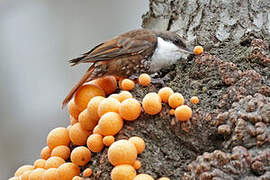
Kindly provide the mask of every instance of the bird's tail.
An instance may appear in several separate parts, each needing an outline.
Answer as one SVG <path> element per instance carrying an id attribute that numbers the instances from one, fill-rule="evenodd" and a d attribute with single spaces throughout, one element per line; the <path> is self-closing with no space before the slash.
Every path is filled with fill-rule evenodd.
<path id="1" fill-rule="evenodd" d="M 94 69 L 95 63 L 93 63 L 89 68 L 82 78 L 81 77 L 80 81 L 75 84 L 75 85 L 71 90 L 63 101 L 62 104 L 62 109 L 64 108 L 66 104 L 70 101 L 75 93 L 78 89 L 80 87 L 87 81 L 89 81 L 89 77 L 93 71 Z"/>
<path id="2" fill-rule="evenodd" d="M 82 59 L 86 58 L 85 57 L 84 54 L 83 56 L 69 60 L 69 61 L 71 64 L 71 66 L 74 66 L 80 63 Z"/>

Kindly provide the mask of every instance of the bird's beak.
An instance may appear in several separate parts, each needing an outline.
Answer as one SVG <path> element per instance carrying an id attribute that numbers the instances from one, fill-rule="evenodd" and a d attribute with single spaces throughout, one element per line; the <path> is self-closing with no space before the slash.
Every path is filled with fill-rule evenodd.
<path id="1" fill-rule="evenodd" d="M 187 54 L 194 54 L 193 49 L 194 48 L 180 48 L 179 51 Z"/>

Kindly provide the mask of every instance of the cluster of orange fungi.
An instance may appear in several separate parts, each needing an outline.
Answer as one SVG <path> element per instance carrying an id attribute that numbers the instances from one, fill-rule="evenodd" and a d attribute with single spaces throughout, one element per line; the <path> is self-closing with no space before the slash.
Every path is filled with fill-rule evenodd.
<path id="1" fill-rule="evenodd" d="M 118 93 L 114 93 L 117 89 L 117 81 L 115 77 L 111 76 L 107 76 L 95 80 L 79 88 L 74 97 L 68 104 L 68 110 L 70 114 L 70 124 L 67 128 L 61 127 L 56 128 L 50 131 L 47 137 L 47 146 L 42 149 L 40 154 L 40 158 L 35 161 L 33 165 L 24 165 L 17 169 L 14 175 L 10 180 L 78 180 L 89 177 L 94 173 L 90 167 L 91 153 L 97 153 L 103 150 L 104 146 L 109 147 L 108 152 L 108 160 L 114 166 L 111 172 L 111 180 L 154 180 L 149 174 L 137 174 L 135 171 L 141 167 L 141 162 L 137 159 L 137 155 L 142 153 L 145 149 L 145 143 L 143 139 L 139 137 L 132 137 L 127 140 L 123 139 L 116 141 L 114 136 L 122 129 L 125 121 L 133 121 L 139 118 L 140 114 L 143 112 L 150 115 L 157 115 L 162 109 L 162 103 L 167 103 L 171 107 L 170 114 L 175 116 L 178 121 L 186 121 L 190 119 L 192 115 L 192 109 L 184 104 L 185 100 L 181 93 L 175 92 L 170 87 L 164 87 L 157 92 L 159 93 L 151 92 L 146 94 L 141 103 L 129 92 L 135 87 L 134 81 L 127 79 L 122 79 L 118 81 L 118 86 L 122 91 Z M 148 86 L 151 82 L 150 76 L 146 74 L 142 74 L 138 79 L 138 83 L 142 86 Z M 200 103 L 198 97 L 193 97 L 189 100 L 194 104 Z M 200 47 L 193 50 L 197 55 L 203 51 Z M 166 177 L 162 177 L 158 180 L 170 180 Z M 75 148 L 70 148 L 71 142 Z"/>

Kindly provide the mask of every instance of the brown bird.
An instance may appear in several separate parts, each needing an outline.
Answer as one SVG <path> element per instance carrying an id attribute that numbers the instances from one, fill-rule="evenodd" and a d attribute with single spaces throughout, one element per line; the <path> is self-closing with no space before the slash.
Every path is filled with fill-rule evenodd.
<path id="1" fill-rule="evenodd" d="M 192 53 L 192 50 L 188 49 L 184 41 L 176 32 L 164 31 L 155 31 L 144 29 L 138 29 L 123 34 L 108 41 L 98 45 L 88 52 L 81 55 L 83 56 L 70 60 L 73 66 L 82 63 L 92 63 L 87 71 L 77 84 L 72 89 L 63 101 L 62 106 L 63 107 L 68 103 L 75 93 L 84 83 L 103 76 L 110 75 L 121 77 L 129 77 L 134 75 L 138 75 L 142 73 L 154 73 L 165 67 L 173 64 L 182 57 Z"/>

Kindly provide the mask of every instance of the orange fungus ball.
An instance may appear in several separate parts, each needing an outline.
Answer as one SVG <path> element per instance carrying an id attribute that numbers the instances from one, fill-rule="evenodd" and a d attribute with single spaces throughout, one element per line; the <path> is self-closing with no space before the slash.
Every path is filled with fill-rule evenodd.
<path id="1" fill-rule="evenodd" d="M 113 98 L 107 98 L 103 100 L 102 100 L 99 105 L 98 109 L 98 113 L 99 117 L 100 117 L 106 113 L 109 112 L 117 112 L 118 114 L 120 103 L 117 99 Z"/>
<path id="2" fill-rule="evenodd" d="M 91 176 L 93 172 L 92 169 L 88 168 L 86 168 L 83 172 L 83 177 L 90 177 Z"/>
<path id="3" fill-rule="evenodd" d="M 75 176 L 71 179 L 74 180 L 83 180 L 85 179 L 79 176 Z"/>
<path id="4" fill-rule="evenodd" d="M 168 100 L 169 106 L 173 108 L 177 108 L 178 106 L 183 105 L 185 100 L 183 96 L 181 95 L 183 94 L 178 93 L 174 93 L 171 95 L 170 96 Z"/>
<path id="5" fill-rule="evenodd" d="M 132 98 L 133 97 L 131 93 L 128 91 L 121 91 L 118 95 L 118 100 L 121 102 L 129 98 Z"/>
<path id="6" fill-rule="evenodd" d="M 86 165 L 91 159 L 91 153 L 89 149 L 83 146 L 79 146 L 72 150 L 70 158 L 72 162 L 73 163 L 77 165 L 82 166 Z"/>
<path id="7" fill-rule="evenodd" d="M 105 146 L 110 146 L 113 142 L 114 144 L 115 140 L 114 136 L 106 136 L 104 137 L 103 138 L 103 142 Z"/>
<path id="8" fill-rule="evenodd" d="M 81 127 L 80 123 L 77 123 L 75 124 L 70 128 L 69 133 L 70 138 L 72 142 L 76 145 L 85 145 L 86 143 L 86 141 L 89 135 L 90 135 L 90 131 L 85 130 Z"/>
<path id="9" fill-rule="evenodd" d="M 68 110 L 71 116 L 72 116 L 76 119 L 77 119 L 81 111 L 77 105 L 75 104 L 74 99 L 75 98 L 71 99 L 69 103 L 68 104 Z"/>
<path id="10" fill-rule="evenodd" d="M 127 140 L 119 140 L 115 142 L 109 147 L 108 154 L 108 158 L 111 164 L 115 166 L 118 165 L 124 164 L 128 164 L 133 165 L 137 157 L 137 152 L 136 148 L 134 144 Z"/>
<path id="11" fill-rule="evenodd" d="M 93 134 L 101 134 L 101 131 L 98 125 L 97 124 L 93 130 Z"/>
<path id="12" fill-rule="evenodd" d="M 148 93 L 143 99 L 142 104 L 144 111 L 148 114 L 153 115 L 157 114 L 161 111 L 162 107 L 161 100 L 159 96 L 157 95 L 159 94 L 153 93 Z"/>
<path id="13" fill-rule="evenodd" d="M 60 165 L 65 163 L 65 160 L 60 157 L 54 156 L 55 157 L 51 157 L 46 161 L 45 165 L 45 169 L 54 168 L 58 168 Z"/>
<path id="14" fill-rule="evenodd" d="M 21 177 L 12 177 L 7 180 L 21 180 Z"/>
<path id="15" fill-rule="evenodd" d="M 141 154 L 145 149 L 145 143 L 143 139 L 139 137 L 134 136 L 134 137 L 129 138 L 128 141 L 132 142 L 135 146 L 137 151 L 137 154 Z"/>
<path id="16" fill-rule="evenodd" d="M 125 79 L 121 81 L 121 89 L 129 91 L 133 89 L 135 87 L 135 83 L 131 80 L 129 79 Z"/>
<path id="17" fill-rule="evenodd" d="M 123 164 L 125 165 L 121 165 L 115 166 L 111 172 L 111 179 L 114 180 L 133 180 L 136 175 L 136 171 L 135 171 L 134 167 L 130 166 L 132 165 Z"/>
<path id="18" fill-rule="evenodd" d="M 47 170 L 46 170 L 43 175 L 43 180 L 58 180 L 58 176 L 57 169 L 55 168 L 51 168 Z"/>
<path id="19" fill-rule="evenodd" d="M 158 94 L 160 97 L 162 101 L 162 102 L 167 103 L 170 96 L 174 93 L 172 89 L 169 87 L 164 87 L 160 89 L 158 93 Z"/>
<path id="20" fill-rule="evenodd" d="M 191 108 L 186 105 L 183 105 L 179 106 L 177 109 L 176 107 L 175 114 L 176 118 L 180 121 L 186 121 L 190 119 L 192 115 L 192 111 Z"/>
<path id="21" fill-rule="evenodd" d="M 40 157 L 43 159 L 47 160 L 51 155 L 51 149 L 47 146 L 45 147 L 41 150 Z"/>
<path id="22" fill-rule="evenodd" d="M 170 115 L 175 115 L 175 110 L 173 109 L 172 108 L 169 112 Z"/>
<path id="23" fill-rule="evenodd" d="M 147 74 L 143 73 L 145 74 L 142 74 L 140 75 L 138 81 L 139 79 L 139 84 L 143 86 L 148 86 L 151 82 L 151 77 Z"/>
<path id="24" fill-rule="evenodd" d="M 71 179 L 75 176 L 78 176 L 80 173 L 80 169 L 76 164 L 72 163 L 66 163 L 62 164 L 59 168 L 58 166 L 57 171 L 59 179 L 63 180 L 73 180 Z"/>
<path id="25" fill-rule="evenodd" d="M 39 159 L 35 161 L 34 164 L 34 168 L 44 168 L 45 166 L 46 160 L 43 159 Z"/>
<path id="26" fill-rule="evenodd" d="M 167 177 L 162 177 L 157 180 L 171 180 Z"/>
<path id="27" fill-rule="evenodd" d="M 134 98 L 130 98 L 128 99 L 127 99 L 122 102 L 121 103 L 119 109 L 119 113 L 123 119 L 130 121 L 136 120 L 139 116 L 141 112 L 141 106 L 139 102 L 135 99 Z"/>
<path id="28" fill-rule="evenodd" d="M 91 117 L 93 117 L 91 113 L 89 113 L 89 112 L 86 108 L 85 110 L 81 112 L 78 119 L 79 119 L 80 124 L 82 128 L 89 131 L 93 129 L 96 126 L 97 122 L 96 120 Z"/>
<path id="29" fill-rule="evenodd" d="M 90 120 L 94 122 L 98 122 L 99 118 L 100 118 L 98 114 L 98 108 L 101 101 L 105 99 L 105 98 L 101 96 L 97 96 L 93 98 L 92 98 L 88 104 L 87 109 L 88 113 L 92 116 L 90 116 Z"/>
<path id="30" fill-rule="evenodd" d="M 28 180 L 30 175 L 32 171 L 33 170 L 28 170 L 24 172 L 20 177 L 21 178 L 17 177 L 20 178 L 17 180 Z M 45 178 L 45 180 L 46 180 L 46 179 Z"/>
<path id="31" fill-rule="evenodd" d="M 63 158 L 65 160 L 67 160 L 69 158 L 70 154 L 70 148 L 68 146 L 64 146 L 63 145 L 55 147 L 52 151 L 51 156 L 57 156 Z"/>
<path id="32" fill-rule="evenodd" d="M 141 168 L 141 162 L 138 160 L 136 160 L 133 165 L 133 167 L 137 170 Z"/>
<path id="33" fill-rule="evenodd" d="M 99 128 L 101 133 L 103 136 L 113 135 L 117 134 L 122 128 L 123 126 L 123 120 L 119 114 L 114 112 L 109 112 L 105 114 L 100 118 L 100 119 L 98 123 Z"/>
<path id="34" fill-rule="evenodd" d="M 89 136 L 87 140 L 87 147 L 93 152 L 100 152 L 103 148 L 104 147 L 103 140 L 103 136 L 102 136 L 99 134 L 93 134 Z"/>
<path id="35" fill-rule="evenodd" d="M 85 109 L 86 108 L 88 103 L 91 99 L 92 98 L 96 96 L 105 96 L 105 92 L 99 87 L 95 85 L 91 84 L 87 84 L 82 86 L 77 90 L 75 95 L 74 97 L 74 101 L 75 103 L 81 111 Z"/>
<path id="36" fill-rule="evenodd" d="M 38 168 L 34 170 L 29 174 L 29 178 L 27 179 L 32 180 L 41 180 L 42 179 L 45 172 L 45 169 L 41 168 Z"/>
<path id="37" fill-rule="evenodd" d="M 62 145 L 68 146 L 70 144 L 70 140 L 68 131 L 67 129 L 62 127 L 57 127 L 59 128 L 56 128 L 50 131 L 47 137 L 47 144 L 50 149 L 52 149 L 57 146 Z"/>
<path id="38" fill-rule="evenodd" d="M 198 104 L 199 102 L 199 98 L 197 96 L 193 96 L 192 98 L 191 96 L 190 102 L 194 104 Z"/>
<path id="39" fill-rule="evenodd" d="M 204 51 L 202 46 L 195 46 L 193 50 L 193 51 L 195 55 L 199 55 L 203 53 L 203 51 Z"/>
<path id="40" fill-rule="evenodd" d="M 22 166 L 16 170 L 15 174 L 14 175 L 14 176 L 18 176 L 22 175 L 25 171 L 32 170 L 34 169 L 34 166 L 30 165 L 24 165 Z"/>
<path id="41" fill-rule="evenodd" d="M 110 98 L 114 98 L 118 100 L 118 94 L 112 94 L 108 97 Z"/>
<path id="42" fill-rule="evenodd" d="M 151 176 L 147 174 L 140 174 L 136 176 L 133 180 L 153 180 L 155 179 Z"/>
<path id="43" fill-rule="evenodd" d="M 117 87 L 117 82 L 115 77 L 113 76 L 104 76 L 106 77 L 102 77 L 95 80 L 94 83 L 95 84 L 102 88 L 104 91 L 106 95 L 108 95 L 114 92 L 115 92 L 115 91 Z"/>

